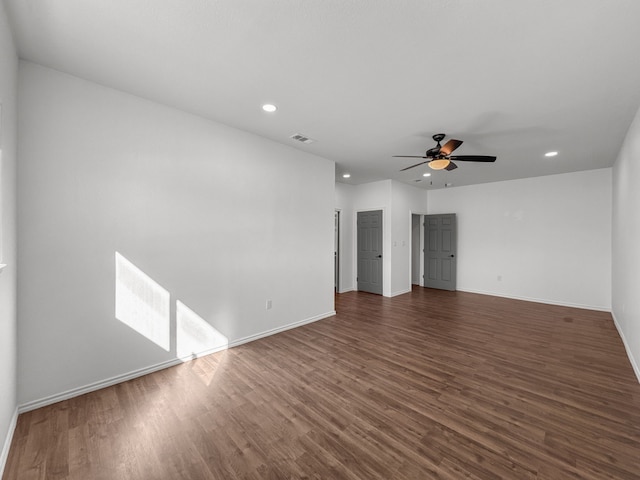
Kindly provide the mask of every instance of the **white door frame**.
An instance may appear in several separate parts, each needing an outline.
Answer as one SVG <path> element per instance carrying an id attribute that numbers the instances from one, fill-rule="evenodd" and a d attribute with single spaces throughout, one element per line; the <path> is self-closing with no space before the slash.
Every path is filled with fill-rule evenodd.
<path id="1" fill-rule="evenodd" d="M 390 296 L 390 291 L 384 290 L 390 288 L 390 281 L 387 281 L 386 274 L 391 271 L 390 256 L 391 258 L 390 243 L 390 231 L 387 233 L 387 207 L 381 207 L 359 208 L 354 211 L 353 222 L 354 241 L 352 242 L 353 268 L 354 275 L 353 276 L 354 290 L 357 290 L 358 267 L 357 262 L 357 249 L 358 245 L 357 224 L 358 212 L 365 212 L 381 210 L 382 214 L 383 244 L 382 280 L 383 296 Z"/>

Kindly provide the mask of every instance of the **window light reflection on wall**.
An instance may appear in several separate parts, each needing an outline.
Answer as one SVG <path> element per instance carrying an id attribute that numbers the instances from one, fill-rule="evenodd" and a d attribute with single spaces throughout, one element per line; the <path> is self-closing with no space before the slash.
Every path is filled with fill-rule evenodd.
<path id="1" fill-rule="evenodd" d="M 116 282 L 115 289 L 116 296 L 115 309 L 115 315 L 117 319 L 165 350 L 170 352 L 170 294 L 156 282 L 118 252 L 116 252 L 115 257 Z"/>

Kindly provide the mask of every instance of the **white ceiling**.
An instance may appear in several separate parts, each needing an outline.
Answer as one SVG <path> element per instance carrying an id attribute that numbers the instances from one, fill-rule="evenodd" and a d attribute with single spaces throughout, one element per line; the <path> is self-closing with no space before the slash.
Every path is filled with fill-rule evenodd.
<path id="1" fill-rule="evenodd" d="M 390 178 L 418 186 L 440 188 L 446 182 L 462 185 L 612 166 L 640 100 L 640 0 L 104 0 L 4 0 L 16 35 L 20 57 L 111 87 L 206 117 L 335 160 L 337 179 L 347 170 L 354 184 Z M 398 170 L 417 162 L 391 155 L 420 155 L 435 144 L 430 137 L 438 131 L 465 141 L 455 154 L 498 155 L 496 164 L 459 163 L 458 170 L 437 172 L 420 183 L 413 183 L 428 169 L 423 166 L 402 173 Z M 298 132 L 318 141 L 306 146 L 288 138 Z M 267 101 L 280 107 L 275 114 L 264 113 L 260 107 Z M 554 160 L 542 156 L 551 149 L 561 152 Z"/>

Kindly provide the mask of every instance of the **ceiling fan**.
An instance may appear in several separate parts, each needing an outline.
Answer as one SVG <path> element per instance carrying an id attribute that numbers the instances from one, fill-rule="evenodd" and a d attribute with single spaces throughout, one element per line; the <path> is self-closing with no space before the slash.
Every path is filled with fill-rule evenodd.
<path id="1" fill-rule="evenodd" d="M 433 135 L 433 140 L 437 142 L 436 146 L 426 151 L 425 156 L 403 156 L 397 155 L 393 157 L 408 158 L 421 158 L 426 160 L 411 166 L 401 169 L 403 171 L 410 169 L 423 164 L 427 163 L 430 168 L 436 170 L 446 170 L 450 171 L 459 167 L 452 160 L 461 161 L 486 162 L 496 162 L 496 156 L 468 155 L 463 155 L 453 156 L 450 154 L 464 142 L 460 140 L 451 139 L 443 146 L 439 143 L 445 138 L 445 134 L 440 133 Z"/>

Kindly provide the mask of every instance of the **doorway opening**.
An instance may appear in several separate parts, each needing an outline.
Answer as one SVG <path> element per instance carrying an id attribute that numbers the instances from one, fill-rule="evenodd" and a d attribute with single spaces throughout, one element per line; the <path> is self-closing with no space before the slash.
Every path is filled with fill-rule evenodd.
<path id="1" fill-rule="evenodd" d="M 456 291 L 457 275 L 457 227 L 456 214 L 440 214 L 436 215 L 426 215 L 424 223 L 424 287 Z"/>

